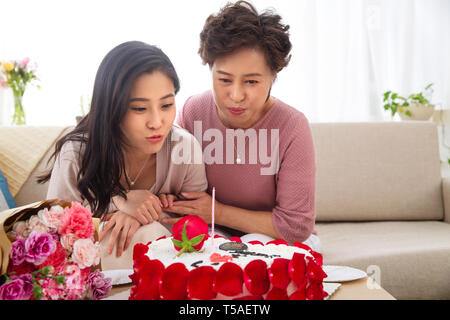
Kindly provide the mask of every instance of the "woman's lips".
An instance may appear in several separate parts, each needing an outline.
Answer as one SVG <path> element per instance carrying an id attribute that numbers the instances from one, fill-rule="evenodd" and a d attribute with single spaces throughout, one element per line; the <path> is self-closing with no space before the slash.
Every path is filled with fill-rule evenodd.
<path id="1" fill-rule="evenodd" d="M 162 141 L 163 137 L 163 135 L 153 135 L 155 136 L 147 137 L 146 136 L 146 140 L 150 142 L 155 143 Z"/>
<path id="2" fill-rule="evenodd" d="M 240 115 L 245 112 L 245 109 L 241 108 L 228 108 L 228 109 L 230 112 L 231 113 L 234 115 Z"/>

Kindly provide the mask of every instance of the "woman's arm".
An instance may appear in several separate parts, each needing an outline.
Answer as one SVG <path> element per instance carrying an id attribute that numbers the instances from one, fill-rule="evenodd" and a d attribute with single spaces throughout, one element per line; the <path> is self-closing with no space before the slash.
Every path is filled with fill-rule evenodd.
<path id="1" fill-rule="evenodd" d="M 276 231 L 273 225 L 272 216 L 272 212 L 268 211 L 253 211 L 222 204 L 218 206 L 217 219 L 216 217 L 217 224 L 232 228 L 247 233 L 259 233 L 264 234 L 276 239 L 280 239 L 280 235 Z"/>
<path id="2" fill-rule="evenodd" d="M 272 218 L 272 212 L 248 210 L 223 204 L 215 200 L 215 223 L 247 233 L 260 233 L 265 234 L 274 238 L 280 238 L 273 225 Z M 172 206 L 165 208 L 166 211 L 178 214 L 194 214 L 199 216 L 208 223 L 211 223 L 212 199 L 210 195 L 204 192 L 183 192 L 181 195 L 187 199 L 186 201 L 175 201 Z M 162 222 L 170 223 L 174 223 L 181 218 L 167 218 Z"/>

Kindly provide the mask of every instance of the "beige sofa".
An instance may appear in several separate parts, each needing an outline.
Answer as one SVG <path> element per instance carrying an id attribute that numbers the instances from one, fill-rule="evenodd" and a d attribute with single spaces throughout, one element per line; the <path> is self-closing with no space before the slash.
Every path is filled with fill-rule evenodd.
<path id="1" fill-rule="evenodd" d="M 351 266 L 364 270 L 381 282 L 381 286 L 398 299 L 450 299 L 450 179 L 441 179 L 438 139 L 436 125 L 430 122 L 406 121 L 401 122 L 353 123 L 312 123 L 312 128 L 317 161 L 316 200 L 317 223 L 316 228 L 321 238 L 325 264 Z M 45 199 L 47 185 L 35 184 L 36 174 L 44 168 L 49 155 L 54 150 L 49 150 L 15 197 L 19 206 Z"/>

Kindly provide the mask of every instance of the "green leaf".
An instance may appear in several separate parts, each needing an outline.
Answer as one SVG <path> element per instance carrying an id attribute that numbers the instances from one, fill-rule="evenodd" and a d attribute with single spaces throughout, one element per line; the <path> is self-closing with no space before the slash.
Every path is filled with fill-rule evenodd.
<path id="1" fill-rule="evenodd" d="M 49 274 L 52 270 L 53 269 L 52 266 L 48 266 L 41 268 L 39 271 L 41 274 L 45 276 Z"/>
<path id="2" fill-rule="evenodd" d="M 412 115 L 410 110 L 406 110 L 405 112 L 406 116 L 407 114 L 410 118 Z"/>
<path id="3" fill-rule="evenodd" d="M 182 241 L 172 238 L 172 240 L 173 244 L 177 247 L 180 247 L 180 249 L 183 245 Z"/>
<path id="4" fill-rule="evenodd" d="M 205 234 L 201 234 L 191 239 L 190 242 L 191 245 L 194 246 L 198 245 L 203 239 L 205 236 Z"/>
<path id="5" fill-rule="evenodd" d="M 434 84 L 432 83 L 431 83 L 425 87 L 425 90 L 427 90 Z"/>
<path id="6" fill-rule="evenodd" d="M 66 276 L 64 275 L 59 275 L 61 276 L 56 276 L 55 279 L 57 283 L 57 284 L 62 285 L 60 284 L 65 284 L 65 280 Z"/>
<path id="7" fill-rule="evenodd" d="M 42 287 L 36 284 L 34 284 L 32 292 L 33 296 L 35 300 L 41 300 L 42 298 Z"/>
<path id="8" fill-rule="evenodd" d="M 384 93 L 384 97 L 383 102 L 384 102 L 388 99 L 391 92 L 392 91 L 388 91 Z"/>
<path id="9" fill-rule="evenodd" d="M 183 227 L 182 234 L 182 241 L 184 242 L 188 242 L 189 240 L 187 236 L 187 232 L 186 227 L 189 221 L 190 220 L 186 220 L 186 221 Z"/>
<path id="10" fill-rule="evenodd" d="M 385 104 L 384 107 L 385 110 L 388 110 L 390 108 L 390 104 Z"/>
<path id="11" fill-rule="evenodd" d="M 391 99 L 393 100 L 397 98 L 398 94 L 397 93 L 393 93 Z"/>

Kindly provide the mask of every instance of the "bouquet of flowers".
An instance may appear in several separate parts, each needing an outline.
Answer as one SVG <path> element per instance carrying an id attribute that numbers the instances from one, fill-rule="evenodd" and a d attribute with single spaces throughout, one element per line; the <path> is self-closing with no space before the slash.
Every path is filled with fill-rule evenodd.
<path id="1" fill-rule="evenodd" d="M 101 299 L 108 296 L 111 286 L 111 279 L 107 278 L 96 268 L 100 261 L 100 245 L 95 239 L 95 228 L 92 218 L 92 213 L 77 202 L 60 202 L 41 209 L 35 214 L 23 214 L 21 218 L 14 222 L 7 235 L 11 242 L 7 272 L 0 281 L 0 300 L 50 300 Z"/>
<path id="2" fill-rule="evenodd" d="M 13 92 L 15 106 L 12 124 L 25 124 L 25 115 L 23 107 L 22 100 L 27 84 L 37 80 L 36 72 L 37 64 L 35 63 L 30 67 L 30 58 L 26 58 L 22 61 L 0 62 L 0 85 L 5 88 L 10 87 Z"/>

